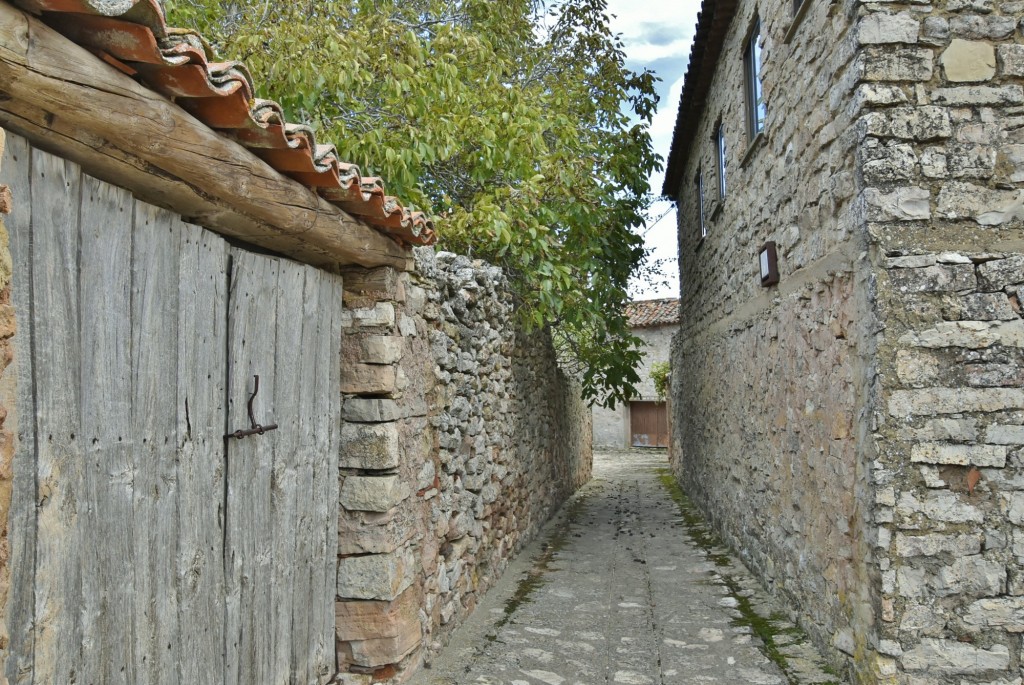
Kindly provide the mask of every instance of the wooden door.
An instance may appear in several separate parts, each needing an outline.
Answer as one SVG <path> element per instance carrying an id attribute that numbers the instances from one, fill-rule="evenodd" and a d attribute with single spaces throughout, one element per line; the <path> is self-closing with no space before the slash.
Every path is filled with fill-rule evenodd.
<path id="1" fill-rule="evenodd" d="M 665 403 L 657 402 L 638 402 L 630 402 L 631 445 L 635 447 L 668 447 L 668 423 Z"/>
<path id="2" fill-rule="evenodd" d="M 290 262 L 230 248 L 224 240 L 169 213 L 133 200 L 127 192 L 83 175 L 78 167 L 9 136 L 0 181 L 11 186 L 16 206 L 7 223 L 14 260 L 12 291 L 17 318 L 17 439 L 10 524 L 12 590 L 8 608 L 9 643 L 4 671 L 10 683 L 198 683 L 324 683 L 334 671 L 333 572 L 336 562 L 339 399 L 340 282 L 336 277 Z M 247 405 L 253 373 L 261 374 L 261 389 L 253 404 L 261 421 L 279 423 L 279 430 L 242 440 L 225 440 L 226 432 L 248 427 Z"/>

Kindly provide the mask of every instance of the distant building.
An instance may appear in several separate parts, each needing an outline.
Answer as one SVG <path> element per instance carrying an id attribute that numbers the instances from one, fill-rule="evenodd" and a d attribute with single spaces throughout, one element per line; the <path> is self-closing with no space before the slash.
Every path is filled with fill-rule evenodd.
<path id="1" fill-rule="evenodd" d="M 652 365 L 657 362 L 668 362 L 672 337 L 679 324 L 679 300 L 675 298 L 631 302 L 627 306 L 626 311 L 632 333 L 645 342 L 643 361 L 639 370 L 640 382 L 637 387 L 639 394 L 624 406 L 619 404 L 614 411 L 598 407 L 593 408 L 595 447 L 618 448 L 631 446 L 644 447 L 668 447 L 668 423 L 665 403 L 658 400 L 653 380 L 650 375 Z"/>

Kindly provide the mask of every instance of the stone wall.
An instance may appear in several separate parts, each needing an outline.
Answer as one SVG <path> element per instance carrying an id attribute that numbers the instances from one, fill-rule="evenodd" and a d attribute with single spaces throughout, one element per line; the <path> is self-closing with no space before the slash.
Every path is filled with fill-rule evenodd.
<path id="1" fill-rule="evenodd" d="M 13 361 L 13 339 L 16 329 L 10 289 L 12 273 L 12 262 L 7 231 L 2 217 L 12 211 L 13 200 L 8 187 L 0 184 L 0 656 L 6 653 L 9 637 L 6 620 L 8 596 L 10 589 L 10 545 L 8 525 L 12 492 L 13 460 L 15 443 L 13 426 L 17 417 L 8 418 L 8 413 L 15 407 L 15 375 L 9 367 Z M 5 145 L 5 132 L 0 128 L 0 162 L 2 162 Z M 0 681 L 6 682 L 4 676 L 0 673 Z"/>
<path id="2" fill-rule="evenodd" d="M 731 128 L 742 113 L 740 51 L 754 3 L 741 2 L 728 36 L 687 172 L 689 179 L 704 167 L 709 236 L 700 242 L 696 193 L 689 186 L 679 195 L 683 327 L 673 347 L 674 467 L 693 497 L 755 570 L 790 599 L 805 629 L 845 660 L 858 683 L 1020 683 L 1024 603 L 1024 485 L 1020 471 L 1024 464 L 1024 208 L 1024 3 L 992 1 L 811 3 L 795 29 L 785 3 L 762 3 L 763 74 L 768 113 L 765 138 L 752 144 Z M 712 135 L 720 118 L 739 155 L 729 152 L 730 195 L 718 203 Z M 765 239 L 779 242 L 781 283 L 767 292 L 758 287 L 754 251 Z"/>
<path id="3" fill-rule="evenodd" d="M 875 409 L 878 447 L 875 521 L 879 524 L 877 559 L 881 575 L 880 636 L 876 669 L 881 683 L 1020 683 L 1024 596 L 1024 338 L 1021 304 L 1024 283 L 1024 27 L 1020 23 L 1024 3 L 981 0 L 908 6 L 866 5 L 859 13 L 864 78 L 890 94 L 889 103 L 878 103 L 858 121 L 872 260 L 878 285 L 880 392 Z"/>
<path id="4" fill-rule="evenodd" d="M 416 275 L 398 274 L 386 269 L 349 271 L 344 279 L 350 318 L 346 333 L 343 390 L 346 394 L 341 501 L 338 624 L 340 665 L 347 682 L 402 681 L 444 644 L 453 629 L 472 611 L 481 595 L 498 579 L 508 562 L 571 493 L 591 476 L 590 414 L 580 397 L 580 388 L 558 369 L 549 337 L 543 332 L 527 335 L 516 329 L 511 301 L 501 270 L 448 253 L 418 250 Z"/>
<path id="5" fill-rule="evenodd" d="M 680 223 L 681 327 L 672 348 L 673 469 L 687 493 L 741 557 L 794 610 L 794 616 L 839 667 L 852 655 L 867 651 L 875 638 L 876 570 L 871 564 L 873 543 L 870 422 L 861 409 L 872 391 L 874 328 L 856 164 L 858 102 L 856 43 L 849 14 L 858 6 L 855 0 L 828 3 L 804 1 L 805 14 L 794 19 L 791 0 L 740 1 L 728 31 L 682 177 L 684 181 L 678 200 Z M 767 116 L 764 133 L 752 139 L 746 130 L 743 49 L 756 15 L 761 19 L 762 77 Z M 777 242 L 781 280 L 777 287 L 761 287 L 757 251 L 768 240 Z M 726 197 L 719 199 L 715 132 L 720 123 L 726 137 Z M 701 238 L 699 201 L 702 205 L 708 236 Z M 698 198 L 697 173 L 702 172 L 704 195 Z"/>

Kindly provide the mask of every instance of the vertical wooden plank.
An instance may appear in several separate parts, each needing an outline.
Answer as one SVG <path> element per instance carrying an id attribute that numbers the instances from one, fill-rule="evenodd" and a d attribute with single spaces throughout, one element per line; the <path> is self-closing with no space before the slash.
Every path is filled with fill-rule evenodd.
<path id="1" fill-rule="evenodd" d="M 317 538 L 323 522 L 315 519 L 315 498 L 314 466 L 318 457 L 316 441 L 316 374 L 323 372 L 318 366 L 318 333 L 320 271 L 306 267 L 301 300 L 297 309 L 301 340 L 296 347 L 297 373 L 302 379 L 301 395 L 296 400 L 297 423 L 296 428 L 302 443 L 298 468 L 298 485 L 296 559 L 299 565 L 296 569 L 291 621 L 291 682 L 305 685 L 315 677 L 313 664 L 310 660 L 310 644 L 316 633 L 311 632 L 311 617 L 317 614 L 316 598 L 319 591 L 312 588 L 315 572 L 321 565 L 315 555 L 319 550 Z"/>
<path id="2" fill-rule="evenodd" d="M 85 488 L 88 504 L 82 547 L 65 549 L 65 554 L 82 563 L 84 661 L 78 677 L 82 682 L 136 684 L 133 634 L 135 576 L 149 572 L 134 566 L 133 496 L 136 471 L 132 446 L 131 299 L 131 272 L 133 201 L 128 192 L 83 175 L 82 189 L 79 280 L 81 315 L 81 426 L 85 439 Z"/>
<path id="3" fill-rule="evenodd" d="M 3 673 L 11 684 L 31 682 L 34 645 L 34 588 L 36 540 L 36 442 L 33 373 L 31 309 L 31 271 L 32 249 L 31 224 L 31 150 L 26 140 L 8 133 L 0 171 L 0 184 L 9 185 L 14 199 L 13 211 L 3 219 L 9 235 L 13 266 L 11 289 L 17 327 L 14 343 L 17 374 L 15 412 L 7 420 L 16 437 L 13 465 L 12 499 L 8 525 L 10 545 L 10 594 L 7 607 L 7 627 L 9 639 Z"/>
<path id="4" fill-rule="evenodd" d="M 38 150 L 32 150 L 32 318 L 36 387 L 36 431 L 38 444 L 36 577 L 35 582 L 35 683 L 78 683 L 84 647 L 82 627 L 82 574 L 79 556 L 69 551 L 86 551 L 83 530 L 89 504 L 83 489 L 83 436 L 79 424 L 81 367 L 79 326 L 78 253 L 78 229 L 81 175 L 77 166 Z"/>
<path id="5" fill-rule="evenodd" d="M 307 322 L 314 319 L 318 324 L 315 396 L 318 408 L 317 448 L 314 452 L 314 529 L 317 533 L 312 561 L 316 565 L 312 585 L 313 592 L 310 637 L 310 682 L 323 684 L 332 680 L 336 667 L 335 612 L 338 539 L 339 495 L 339 464 L 341 417 L 341 349 L 342 281 L 340 277 L 320 271 L 320 293 L 317 306 L 307 308 Z"/>
<path id="6" fill-rule="evenodd" d="M 131 265 L 132 375 L 131 422 L 134 473 L 133 510 L 135 584 L 134 593 L 134 670 L 139 683 L 176 685 L 179 659 L 178 616 L 175 577 L 178 538 L 177 477 L 178 301 L 180 239 L 173 214 L 138 201 L 134 204 L 135 226 Z"/>
<path id="7" fill-rule="evenodd" d="M 308 521 L 304 530 L 297 512 L 298 500 L 308 500 L 312 478 L 303 483 L 300 474 L 310 459 L 307 446 L 305 419 L 301 412 L 300 397 L 308 380 L 301 373 L 302 361 L 306 356 L 303 320 L 303 297 L 307 273 L 316 271 L 295 263 L 281 260 L 278 278 L 274 381 L 274 420 L 281 428 L 267 436 L 274 451 L 274 460 L 271 484 L 271 528 L 273 561 L 270 599 L 273 618 L 271 640 L 274 652 L 268 683 L 281 684 L 300 682 L 293 678 L 292 646 L 295 632 L 305 633 L 305 623 L 299 631 L 293 623 L 294 611 L 308 612 L 304 594 L 296 594 L 296 582 L 301 583 L 308 566 L 308 549 L 303 550 L 303 541 L 309 539 Z"/>
<path id="8" fill-rule="evenodd" d="M 227 683 L 269 683 L 272 657 L 270 587 L 272 577 L 271 528 L 271 480 L 275 437 L 273 433 L 230 441 L 227 448 L 226 613 Z M 230 430 L 248 428 L 247 401 L 253 389 L 253 375 L 260 375 L 260 391 L 254 403 L 255 419 L 268 423 L 275 414 L 275 372 L 276 298 L 279 261 L 239 250 L 232 250 L 231 288 L 229 297 L 228 334 L 228 413 Z"/>
<path id="9" fill-rule="evenodd" d="M 225 475 L 225 401 L 227 326 L 228 246 L 223 239 L 198 227 L 176 222 L 180 243 L 177 340 L 179 374 L 177 381 L 178 486 L 179 490 L 177 576 L 178 615 L 177 630 L 180 643 L 179 683 L 190 685 L 220 685 L 225 675 L 224 531 Z"/>

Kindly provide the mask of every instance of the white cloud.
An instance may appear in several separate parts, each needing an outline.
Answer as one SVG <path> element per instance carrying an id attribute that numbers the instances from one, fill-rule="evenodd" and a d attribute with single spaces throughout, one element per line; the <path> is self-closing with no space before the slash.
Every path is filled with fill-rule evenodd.
<path id="1" fill-rule="evenodd" d="M 682 73 L 690 52 L 697 14 L 700 8 L 700 0 L 647 0 L 641 3 L 634 0 L 608 0 L 608 12 L 613 15 L 612 30 L 622 34 L 626 55 L 633 68 L 639 68 L 659 60 L 678 60 L 677 66 L 668 77 L 674 78 L 660 104 L 650 130 L 655 151 L 664 157 L 668 155 L 684 78 L 675 76 Z M 669 281 L 669 285 L 651 289 L 640 283 L 633 283 L 630 295 L 645 299 L 657 297 L 676 297 L 679 293 L 677 255 L 677 226 L 675 210 L 671 202 L 659 201 L 651 209 L 652 220 L 668 212 L 660 221 L 642 230 L 647 248 L 652 250 L 651 259 L 666 259 L 664 270 Z M 664 173 L 655 173 L 650 180 L 655 194 L 660 194 Z"/>

